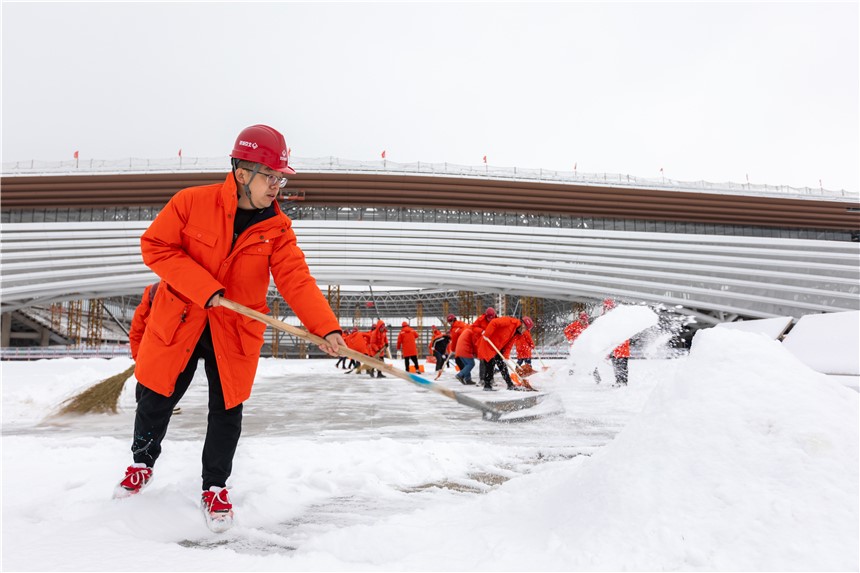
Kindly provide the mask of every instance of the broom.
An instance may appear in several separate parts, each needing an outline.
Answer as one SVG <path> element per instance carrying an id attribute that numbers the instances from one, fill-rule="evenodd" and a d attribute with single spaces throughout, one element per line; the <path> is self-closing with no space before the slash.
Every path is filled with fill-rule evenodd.
<path id="1" fill-rule="evenodd" d="M 64 401 L 56 415 L 82 415 L 90 413 L 109 413 L 116 414 L 119 397 L 125 383 L 133 374 L 135 366 L 133 363 L 127 370 L 101 381 L 75 396 Z"/>

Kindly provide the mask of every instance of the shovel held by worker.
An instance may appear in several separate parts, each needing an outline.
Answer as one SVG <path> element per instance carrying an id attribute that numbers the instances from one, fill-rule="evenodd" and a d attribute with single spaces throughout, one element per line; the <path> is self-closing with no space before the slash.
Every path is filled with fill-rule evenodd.
<path id="1" fill-rule="evenodd" d="M 492 341 L 487 337 L 482 335 L 482 338 L 491 346 L 506 365 L 510 372 L 511 379 L 514 383 L 531 391 L 538 391 L 530 385 L 531 384 L 519 375 L 517 366 L 511 361 L 505 357 Z"/>

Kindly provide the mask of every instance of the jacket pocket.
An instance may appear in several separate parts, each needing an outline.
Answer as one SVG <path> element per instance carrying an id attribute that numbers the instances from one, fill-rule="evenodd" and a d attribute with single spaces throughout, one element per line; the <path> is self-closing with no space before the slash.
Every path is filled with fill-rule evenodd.
<path id="1" fill-rule="evenodd" d="M 183 235 L 194 241 L 198 241 L 209 247 L 214 247 L 217 241 L 217 235 L 210 230 L 209 230 L 189 224 L 181 230 Z"/>
<path id="2" fill-rule="evenodd" d="M 237 323 L 238 334 L 244 355 L 253 356 L 259 355 L 264 341 L 264 335 L 267 325 L 255 319 L 242 316 Z"/>
<path id="3" fill-rule="evenodd" d="M 182 300 L 163 283 L 159 289 L 153 302 L 151 312 L 146 325 L 147 330 L 151 330 L 166 344 L 171 344 L 179 326 L 185 319 L 189 310 L 190 304 Z"/>

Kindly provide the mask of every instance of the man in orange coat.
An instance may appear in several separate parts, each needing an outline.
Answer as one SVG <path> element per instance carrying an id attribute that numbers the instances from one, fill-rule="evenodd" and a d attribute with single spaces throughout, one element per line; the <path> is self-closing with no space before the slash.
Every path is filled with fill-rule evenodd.
<path id="1" fill-rule="evenodd" d="M 397 340 L 397 349 L 402 351 L 406 371 L 409 372 L 409 365 L 410 361 L 414 362 L 415 368 L 415 372 L 419 373 L 419 367 L 417 355 L 417 343 L 418 333 L 409 326 L 408 322 L 404 321 Z"/>
<path id="2" fill-rule="evenodd" d="M 385 354 L 385 350 L 389 345 L 389 340 L 387 336 L 387 329 L 385 323 L 381 320 L 379 320 L 372 328 L 370 332 L 370 347 L 372 354 L 384 362 Z M 385 377 L 380 370 L 374 369 L 370 373 L 373 378 L 375 372 L 376 378 L 383 378 Z"/>
<path id="3" fill-rule="evenodd" d="M 526 330 L 522 335 L 516 339 L 515 346 L 517 353 L 517 367 L 526 364 L 530 366 L 532 362 L 532 352 L 535 347 L 534 341 L 530 333 L 530 330 Z"/>
<path id="4" fill-rule="evenodd" d="M 612 362 L 616 381 L 616 386 L 627 386 L 628 380 L 628 363 L 630 355 L 630 340 L 628 339 L 613 350 L 608 359 Z M 603 301 L 603 313 L 605 314 L 615 308 L 615 302 L 612 298 L 608 298 Z M 595 376 L 599 384 L 599 375 L 595 369 Z"/>
<path id="5" fill-rule="evenodd" d="M 456 366 L 462 370 L 464 367 L 464 363 L 456 353 L 457 342 L 460 336 L 468 326 L 465 322 L 456 319 L 456 315 L 450 313 L 447 317 L 447 321 L 449 325 L 449 333 L 450 339 L 448 351 L 449 351 L 449 356 L 448 361 L 453 355 Z"/>
<path id="6" fill-rule="evenodd" d="M 496 310 L 492 307 L 488 307 L 485 312 L 475 320 L 470 327 L 475 333 L 476 346 L 484 331 L 496 316 Z M 483 380 L 486 374 L 485 371 L 485 363 L 482 359 L 479 363 L 479 377 Z"/>
<path id="7" fill-rule="evenodd" d="M 282 135 L 270 127 L 256 124 L 240 132 L 231 154 L 232 170 L 222 183 L 183 189 L 172 197 L 140 239 L 144 263 L 161 278 L 138 354 L 135 375 L 139 383 L 132 450 L 134 462 L 115 491 L 119 498 L 138 493 L 150 480 L 173 409 L 189 387 L 199 359 L 204 359 L 209 389 L 209 415 L 202 459 L 202 506 L 210 527 L 221 530 L 232 524 L 232 508 L 226 487 L 241 429 L 243 402 L 250 396 L 266 325 L 220 306 L 221 295 L 260 312 L 269 312 L 266 302 L 270 279 L 309 331 L 326 339 L 321 349 L 333 357 L 345 345 L 335 316 L 310 273 L 288 218 L 275 201 L 289 174 L 296 173 L 288 164 L 288 149 Z"/>
<path id="8" fill-rule="evenodd" d="M 481 335 L 476 335 L 478 340 L 476 345 L 478 359 L 479 357 L 484 365 L 482 376 L 482 381 L 484 385 L 484 390 L 492 391 L 494 368 L 498 368 L 507 385 L 507 390 L 515 390 L 519 388 L 512 383 L 505 360 L 509 358 L 511 350 L 517 339 L 534 326 L 533 320 L 529 317 L 525 317 L 521 320 L 513 317 L 498 317 L 493 319 Z"/>
<path id="9" fill-rule="evenodd" d="M 564 330 L 564 335 L 568 341 L 572 344 L 589 325 L 589 317 L 587 312 L 580 312 L 578 320 L 575 321 L 568 325 Z"/>

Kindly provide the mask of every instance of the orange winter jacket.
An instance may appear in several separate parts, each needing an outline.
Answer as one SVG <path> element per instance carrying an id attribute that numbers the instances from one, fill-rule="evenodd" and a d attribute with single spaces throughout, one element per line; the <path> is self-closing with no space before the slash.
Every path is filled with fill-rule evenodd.
<path id="1" fill-rule="evenodd" d="M 456 353 L 456 347 L 459 337 L 468 326 L 465 322 L 459 320 L 455 320 L 451 325 L 449 331 L 451 338 L 449 350 Z"/>
<path id="2" fill-rule="evenodd" d="M 529 330 L 526 330 L 522 335 L 516 338 L 515 345 L 518 359 L 527 359 L 532 357 L 532 351 L 535 347 L 535 344 Z"/>
<path id="3" fill-rule="evenodd" d="M 571 343 L 575 341 L 579 336 L 588 326 L 588 324 L 581 321 L 577 320 L 567 326 L 564 330 L 564 335 Z"/>
<path id="4" fill-rule="evenodd" d="M 629 339 L 614 349 L 612 355 L 616 358 L 630 358 L 630 341 Z"/>
<path id="5" fill-rule="evenodd" d="M 402 354 L 404 357 L 417 356 L 417 345 L 416 341 L 419 335 L 415 330 L 408 326 L 402 327 L 402 328 L 397 340 L 397 349 L 402 350 Z"/>
<path id="6" fill-rule="evenodd" d="M 512 317 L 495 317 L 484 330 L 483 335 L 476 334 L 477 344 L 476 343 L 477 355 L 481 360 L 488 361 L 497 355 L 496 350 L 483 338 L 485 337 L 491 340 L 495 347 L 503 354 L 505 358 L 509 358 L 511 350 L 516 339 L 521 336 L 516 333 L 516 329 L 522 324 L 519 319 Z"/>
<path id="7" fill-rule="evenodd" d="M 142 236 L 141 247 L 144 263 L 162 279 L 153 303 L 148 323 L 139 348 L 135 376 L 142 385 L 167 397 L 173 393 L 177 376 L 183 371 L 205 327 L 209 323 L 226 406 L 232 409 L 250 396 L 266 325 L 223 307 L 203 308 L 215 293 L 222 292 L 225 297 L 263 313 L 270 312 L 266 300 L 271 278 L 283 297 L 309 331 L 321 337 L 340 330 L 337 319 L 310 273 L 291 226 L 291 220 L 274 204 L 275 216 L 251 225 L 233 242 L 233 218 L 237 209 L 237 189 L 231 172 L 223 183 L 182 189 L 170 200 Z"/>
<path id="8" fill-rule="evenodd" d="M 476 350 L 475 347 L 475 338 L 481 335 L 475 333 L 471 328 L 465 328 L 459 335 L 455 349 L 456 356 L 460 358 L 474 358 Z"/>
<path id="9" fill-rule="evenodd" d="M 370 332 L 370 348 L 374 354 L 378 353 L 381 348 L 388 347 L 389 343 L 384 322 L 379 320 Z"/>
<path id="10" fill-rule="evenodd" d="M 347 335 L 344 339 L 348 347 L 363 354 L 369 355 L 371 354 L 368 346 L 369 333 L 356 332 Z"/>
<path id="11" fill-rule="evenodd" d="M 150 313 L 152 301 L 156 292 L 157 294 L 158 282 L 145 287 L 141 301 L 136 308 L 133 316 L 129 333 L 129 339 L 131 352 L 133 360 L 137 359 L 138 350 L 146 328 L 146 324 Z"/>

